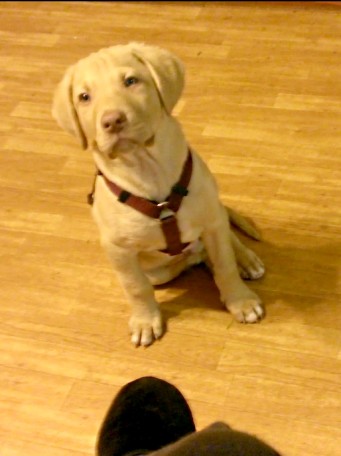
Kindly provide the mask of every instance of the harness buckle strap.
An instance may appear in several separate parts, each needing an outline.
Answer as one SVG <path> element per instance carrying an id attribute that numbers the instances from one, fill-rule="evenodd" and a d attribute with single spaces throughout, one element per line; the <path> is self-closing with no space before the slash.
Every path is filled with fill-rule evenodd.
<path id="1" fill-rule="evenodd" d="M 161 220 L 161 227 L 167 243 L 167 249 L 162 251 L 172 256 L 182 253 L 184 247 L 188 245 L 181 242 L 181 237 L 175 214 L 162 219 Z"/>

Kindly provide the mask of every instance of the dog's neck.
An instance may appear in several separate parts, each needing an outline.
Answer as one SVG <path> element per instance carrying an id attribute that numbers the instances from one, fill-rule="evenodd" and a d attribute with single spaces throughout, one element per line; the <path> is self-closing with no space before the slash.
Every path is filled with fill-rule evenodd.
<path id="1" fill-rule="evenodd" d="M 158 201 L 164 201 L 169 194 L 171 188 L 177 181 L 181 173 L 183 165 L 187 156 L 188 146 L 181 128 L 178 122 L 172 116 L 164 116 L 157 131 L 152 145 L 147 145 L 143 146 L 135 145 L 133 149 L 119 153 L 113 160 L 94 150 L 94 159 L 97 166 L 106 177 L 128 191 L 140 196 Z"/>

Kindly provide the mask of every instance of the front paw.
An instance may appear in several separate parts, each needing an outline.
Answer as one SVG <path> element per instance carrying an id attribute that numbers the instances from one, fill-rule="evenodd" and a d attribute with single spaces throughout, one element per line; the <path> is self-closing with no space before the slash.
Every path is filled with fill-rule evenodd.
<path id="1" fill-rule="evenodd" d="M 226 307 L 238 322 L 243 323 L 255 323 L 261 320 L 265 315 L 264 308 L 260 299 L 256 294 L 251 291 L 252 290 L 247 289 L 247 290 L 225 303 Z"/>
<path id="2" fill-rule="evenodd" d="M 162 336 L 163 332 L 163 327 L 161 314 L 159 310 L 156 309 L 151 312 L 147 311 L 142 314 L 135 314 L 130 318 L 129 324 L 131 335 L 131 339 L 132 343 L 136 346 L 148 346 L 152 344 L 154 340 L 158 339 Z"/>

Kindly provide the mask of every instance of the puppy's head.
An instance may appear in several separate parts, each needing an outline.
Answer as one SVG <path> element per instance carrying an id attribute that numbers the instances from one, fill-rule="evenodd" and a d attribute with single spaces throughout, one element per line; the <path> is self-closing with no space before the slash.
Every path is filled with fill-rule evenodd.
<path id="1" fill-rule="evenodd" d="M 173 108 L 180 97 L 184 86 L 184 69 L 182 64 L 172 53 L 159 48 L 138 43 L 132 43 L 103 49 L 81 60 L 67 70 L 54 95 L 52 114 L 62 128 L 78 137 L 84 149 L 94 147 L 102 153 L 110 155 L 122 149 L 127 149 L 133 144 L 149 144 L 153 138 L 163 114 L 170 115 Z"/>

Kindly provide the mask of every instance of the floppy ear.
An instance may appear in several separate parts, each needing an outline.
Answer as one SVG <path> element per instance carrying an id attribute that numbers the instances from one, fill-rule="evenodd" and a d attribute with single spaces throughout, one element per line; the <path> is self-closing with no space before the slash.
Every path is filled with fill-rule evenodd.
<path id="1" fill-rule="evenodd" d="M 87 149 L 87 140 L 80 124 L 79 120 L 73 101 L 73 75 L 75 66 L 71 66 L 66 72 L 63 78 L 57 87 L 53 98 L 52 115 L 57 122 L 59 126 L 68 132 L 78 137 L 81 142 L 83 149 Z"/>
<path id="2" fill-rule="evenodd" d="M 130 43 L 133 55 L 145 64 L 149 70 L 152 76 L 162 102 L 168 114 L 170 114 L 181 95 L 184 87 L 184 83 L 185 71 L 183 63 L 174 55 L 168 51 L 157 47 L 145 45 L 141 43 Z"/>

